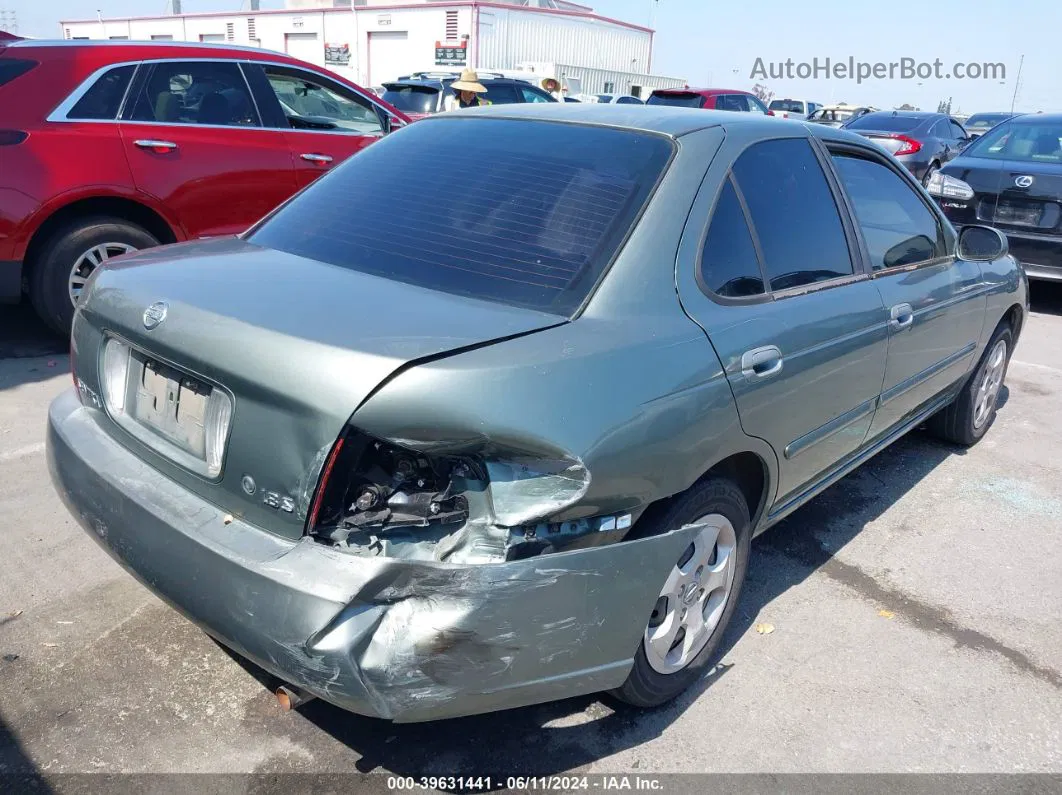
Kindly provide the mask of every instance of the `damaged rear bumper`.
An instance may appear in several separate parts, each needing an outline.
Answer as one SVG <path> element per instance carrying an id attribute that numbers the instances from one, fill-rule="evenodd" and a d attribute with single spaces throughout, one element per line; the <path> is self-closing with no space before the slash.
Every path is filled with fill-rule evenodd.
<path id="1" fill-rule="evenodd" d="M 690 527 L 654 538 L 515 561 L 476 566 L 351 556 L 305 538 L 295 542 L 271 535 L 237 519 L 226 524 L 224 511 L 196 497 L 131 454 L 100 426 L 106 416 L 81 406 L 72 390 L 55 400 L 49 412 L 48 459 L 54 484 L 72 513 L 113 558 L 162 598 L 224 644 L 285 681 L 353 712 L 407 723 L 515 707 L 608 689 L 623 683 L 662 583 L 698 528 Z"/>

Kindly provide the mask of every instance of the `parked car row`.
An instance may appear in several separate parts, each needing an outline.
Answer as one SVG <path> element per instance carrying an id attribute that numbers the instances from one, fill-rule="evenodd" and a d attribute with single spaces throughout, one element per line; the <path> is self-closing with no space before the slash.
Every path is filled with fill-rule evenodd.
<path id="1" fill-rule="evenodd" d="M 337 75 L 278 53 L 229 46 L 165 42 L 5 41 L 0 43 L 0 102 L 5 108 L 4 129 L 0 129 L 0 303 L 29 298 L 39 315 L 59 333 L 67 334 L 80 295 L 97 265 L 111 258 L 155 245 L 239 233 L 338 163 L 397 128 L 441 110 L 456 72 L 413 73 L 370 92 Z M 827 126 L 845 126 L 885 147 L 926 184 L 974 138 L 943 114 L 889 113 L 844 105 L 820 107 L 800 100 L 777 100 L 776 115 L 810 111 L 808 120 Z M 653 90 L 645 104 L 770 115 L 773 111 L 749 91 L 686 88 Z M 557 103 L 557 98 L 529 80 L 485 72 L 481 77 L 489 104 Z M 593 104 L 641 104 L 635 97 L 610 94 L 581 98 Z M 1049 206 L 1039 222 L 1050 226 L 1053 216 Z"/>

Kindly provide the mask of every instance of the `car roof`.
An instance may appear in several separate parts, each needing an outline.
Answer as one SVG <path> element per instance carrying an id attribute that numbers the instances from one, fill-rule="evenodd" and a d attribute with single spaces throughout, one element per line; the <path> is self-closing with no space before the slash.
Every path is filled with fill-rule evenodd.
<path id="1" fill-rule="evenodd" d="M 519 103 L 513 104 L 466 109 L 436 116 L 418 123 L 432 123 L 438 118 L 479 117 L 599 125 L 660 134 L 677 137 L 710 127 L 744 130 L 777 136 L 779 130 L 799 128 L 802 133 L 819 135 L 831 128 L 751 113 L 739 113 L 660 105 L 641 105 L 606 103 Z M 853 133 L 834 130 L 832 137 L 865 145 L 867 139 Z"/>
<path id="2" fill-rule="evenodd" d="M 1041 122 L 1056 123 L 1062 124 L 1062 113 L 1037 113 L 1017 114 L 1009 120 L 1015 124 L 1032 124 Z"/>
<path id="3" fill-rule="evenodd" d="M 704 88 L 686 87 L 684 88 L 669 88 L 657 89 L 652 92 L 654 94 L 666 94 L 670 93 L 687 94 L 698 94 L 704 96 L 713 96 L 721 94 L 750 94 L 750 92 L 738 89 L 712 88 Z"/>
<path id="4" fill-rule="evenodd" d="M 295 63 L 303 63 L 289 55 L 256 47 L 219 43 L 149 40 L 50 40 L 23 39 L 4 43 L 10 50 L 39 50 L 56 49 L 64 52 L 84 49 L 97 53 L 107 53 L 113 49 L 117 60 L 125 57 L 142 58 L 145 54 L 135 55 L 131 51 L 149 51 L 151 56 L 171 54 L 187 57 L 198 55 L 220 58 L 228 57 L 252 60 L 268 60 Z"/>
<path id="5" fill-rule="evenodd" d="M 402 77 L 383 83 L 385 87 L 391 85 L 409 85 L 431 87 L 439 87 L 444 83 L 459 80 L 458 74 L 452 76 L 422 77 Z M 495 77 L 482 77 L 478 81 L 484 85 L 497 84 L 508 84 L 523 83 L 531 85 L 526 81 L 517 78 Z"/>
<path id="6" fill-rule="evenodd" d="M 948 118 L 948 114 L 926 111 L 905 111 L 895 110 L 891 111 L 885 110 L 872 111 L 868 116 L 892 116 L 904 118 L 922 119 L 923 120 L 931 118 Z"/>

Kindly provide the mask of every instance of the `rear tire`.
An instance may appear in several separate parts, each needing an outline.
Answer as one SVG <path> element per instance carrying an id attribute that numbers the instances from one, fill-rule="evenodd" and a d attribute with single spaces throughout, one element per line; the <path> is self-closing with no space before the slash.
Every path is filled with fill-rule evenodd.
<path id="1" fill-rule="evenodd" d="M 45 323 L 60 335 L 69 336 L 75 308 L 75 301 L 85 281 L 98 264 L 120 254 L 159 245 L 159 241 L 142 227 L 121 219 L 100 216 L 78 219 L 59 228 L 41 250 L 31 265 L 30 298 L 35 311 Z"/>
<path id="2" fill-rule="evenodd" d="M 1013 334 L 1010 326 L 1004 323 L 997 328 L 978 364 L 958 395 L 951 403 L 931 418 L 928 425 L 930 431 L 944 440 L 967 447 L 977 443 L 987 432 L 995 420 L 999 393 L 1004 383 L 1013 345 Z"/>
<path id="3" fill-rule="evenodd" d="M 642 708 L 655 707 L 674 699 L 700 678 L 715 655 L 738 602 L 750 555 L 751 526 L 748 506 L 741 490 L 729 479 L 710 477 L 698 482 L 686 492 L 647 512 L 637 524 L 633 538 L 659 535 L 699 521 L 709 523 L 710 529 L 699 535 L 678 560 L 662 590 L 637 651 L 632 669 L 625 683 L 611 694 L 621 701 Z"/>

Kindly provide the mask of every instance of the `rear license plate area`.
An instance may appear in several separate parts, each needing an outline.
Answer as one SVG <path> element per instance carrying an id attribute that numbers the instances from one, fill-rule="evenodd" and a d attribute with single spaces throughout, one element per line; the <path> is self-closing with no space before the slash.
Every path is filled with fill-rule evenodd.
<path id="1" fill-rule="evenodd" d="M 1043 212 L 1043 206 L 1036 204 L 1001 200 L 996 203 L 993 215 L 993 220 L 998 223 L 1034 227 L 1040 226 Z"/>
<path id="2" fill-rule="evenodd" d="M 204 419 L 212 387 L 179 370 L 135 352 L 132 359 L 137 366 L 130 367 L 129 377 L 133 382 L 130 386 L 134 394 L 130 414 L 133 420 L 198 459 L 205 460 L 206 446 Z"/>

